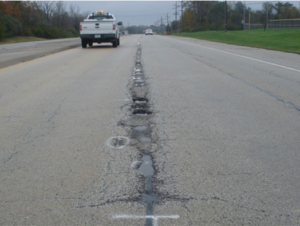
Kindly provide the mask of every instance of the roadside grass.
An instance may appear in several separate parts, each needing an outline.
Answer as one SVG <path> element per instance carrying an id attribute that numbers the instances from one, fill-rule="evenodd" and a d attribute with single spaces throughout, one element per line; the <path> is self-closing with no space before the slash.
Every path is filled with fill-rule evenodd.
<path id="1" fill-rule="evenodd" d="M 265 31 L 262 29 L 258 29 L 254 30 L 226 31 L 228 32 L 220 31 L 208 31 L 189 33 L 184 33 L 172 34 L 176 36 L 187 37 L 205 40 L 218 42 L 237 45 L 253 47 L 275 50 L 300 54 L 300 29 L 269 29 Z"/>
<path id="2" fill-rule="evenodd" d="M 39 41 L 46 40 L 48 39 L 41 38 L 30 36 L 17 36 L 15 37 L 9 38 L 3 39 L 5 40 L 0 41 L 0 45 L 3 44 L 8 44 L 15 43 L 24 42 Z"/>

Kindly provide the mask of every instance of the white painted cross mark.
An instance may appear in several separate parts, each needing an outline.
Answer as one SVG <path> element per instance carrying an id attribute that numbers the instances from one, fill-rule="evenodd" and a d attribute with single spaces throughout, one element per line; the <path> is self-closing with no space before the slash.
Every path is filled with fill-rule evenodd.
<path id="1" fill-rule="evenodd" d="M 160 216 L 156 216 L 152 215 L 146 216 L 128 215 L 116 215 L 111 218 L 116 219 L 153 219 L 153 226 L 158 226 L 158 221 L 160 218 L 165 219 L 177 219 L 181 216 L 177 215 L 163 216 L 164 215 Z"/>

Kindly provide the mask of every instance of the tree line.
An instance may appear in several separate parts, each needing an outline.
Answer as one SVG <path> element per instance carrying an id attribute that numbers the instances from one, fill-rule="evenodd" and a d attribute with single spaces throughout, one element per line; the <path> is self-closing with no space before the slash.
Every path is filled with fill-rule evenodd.
<path id="1" fill-rule="evenodd" d="M 300 20 L 300 10 L 292 4 L 288 2 L 279 2 L 275 3 L 267 2 L 263 2 L 261 10 L 255 10 L 240 1 L 193 1 L 181 1 L 179 5 L 180 7 L 178 10 L 181 14 L 178 21 L 172 21 L 170 25 L 162 23 L 158 25 L 145 26 L 141 25 L 128 27 L 127 29 L 130 34 L 143 34 L 147 28 L 151 28 L 155 33 L 186 32 L 192 32 L 210 30 L 225 30 L 225 23 L 226 25 L 226 30 L 243 30 L 243 23 L 260 24 L 266 26 L 268 20 L 292 19 L 299 18 Z M 225 9 L 227 8 L 226 23 L 225 22 Z"/>
<path id="2" fill-rule="evenodd" d="M 190 32 L 206 30 L 225 30 L 225 23 L 228 30 L 239 30 L 243 29 L 244 11 L 245 13 L 245 23 L 249 23 L 249 14 L 250 16 L 251 23 L 266 24 L 267 20 L 276 19 L 289 19 L 300 18 L 300 10 L 292 4 L 288 2 L 278 2 L 274 4 L 270 2 L 262 2 L 262 10 L 253 10 L 245 5 L 244 2 L 226 1 L 221 2 L 219 1 L 181 1 L 182 11 L 183 12 L 180 20 L 171 22 L 171 28 L 173 32 L 178 30 L 182 32 Z M 227 12 L 226 19 L 226 23 L 225 20 L 225 12 Z"/>
<path id="3" fill-rule="evenodd" d="M 225 23 L 227 30 L 239 30 L 243 29 L 244 12 L 245 10 L 245 23 L 249 23 L 250 18 L 251 23 L 266 24 L 267 20 L 276 19 L 287 19 L 300 18 L 300 10 L 289 2 L 279 2 L 275 3 L 267 2 L 262 2 L 262 10 L 253 10 L 242 2 L 228 1 L 181 1 L 181 15 L 179 20 L 171 22 L 170 26 L 163 24 L 157 26 L 151 25 L 150 27 L 154 32 L 161 33 L 165 31 L 170 32 L 191 32 L 207 30 L 225 30 Z M 20 35 L 25 36 L 35 36 L 45 38 L 58 38 L 75 37 L 79 35 L 79 23 L 85 18 L 87 14 L 81 14 L 78 6 L 70 4 L 68 12 L 64 1 L 0 1 L 0 40 L 6 38 Z M 132 26 L 127 28 L 130 34 L 139 33 L 143 33 L 149 26 Z M 225 7 L 226 9 L 226 24 L 225 21 Z"/>
<path id="4" fill-rule="evenodd" d="M 0 40 L 11 37 L 20 35 L 25 36 L 34 36 L 44 38 L 60 38 L 75 37 L 79 35 L 79 23 L 83 20 L 84 16 L 79 13 L 79 8 L 71 4 L 68 12 L 66 9 L 66 4 L 62 1 L 0 1 Z"/>

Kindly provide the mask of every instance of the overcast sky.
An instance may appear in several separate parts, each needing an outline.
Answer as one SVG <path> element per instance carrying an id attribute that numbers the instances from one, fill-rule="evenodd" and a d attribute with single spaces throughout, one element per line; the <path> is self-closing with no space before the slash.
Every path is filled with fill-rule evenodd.
<path id="1" fill-rule="evenodd" d="M 175 20 L 175 1 L 66 1 L 66 10 L 69 11 L 69 5 L 72 4 L 79 7 L 81 13 L 87 14 L 96 11 L 105 10 L 103 11 L 109 12 L 115 15 L 118 21 L 122 21 L 124 26 L 143 25 L 148 25 L 146 26 L 154 25 L 162 18 L 164 23 L 167 24 L 167 14 L 170 22 Z M 247 8 L 248 6 L 255 10 L 260 10 L 263 1 L 246 1 Z M 289 1 L 297 7 L 299 7 L 299 1 Z M 278 1 L 269 1 L 274 4 Z M 280 2 L 286 2 L 285 0 Z M 178 5 L 180 4 L 178 0 Z"/>

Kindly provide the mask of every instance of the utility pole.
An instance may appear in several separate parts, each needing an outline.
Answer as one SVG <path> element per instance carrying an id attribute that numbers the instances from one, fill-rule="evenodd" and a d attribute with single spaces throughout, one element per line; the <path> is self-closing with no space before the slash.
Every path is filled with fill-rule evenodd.
<path id="1" fill-rule="evenodd" d="M 267 4 L 267 8 L 266 13 L 267 13 L 266 18 L 266 29 L 268 29 L 268 2 L 265 4 Z"/>
<path id="2" fill-rule="evenodd" d="M 175 1 L 175 6 L 174 4 L 175 9 L 174 7 L 175 11 L 175 15 L 174 13 L 175 17 L 176 27 L 176 33 L 178 33 L 178 28 L 177 17 L 178 13 L 177 9 L 181 6 L 177 5 L 177 1 Z"/>
<path id="3" fill-rule="evenodd" d="M 169 13 L 167 13 L 167 18 L 166 16 L 167 22 L 167 26 L 169 23 L 169 18 L 170 20 Z"/>
<path id="4" fill-rule="evenodd" d="M 169 18 L 171 17 L 168 16 L 168 12 L 166 17 L 167 21 L 167 26 L 169 23 Z"/>
<path id="5" fill-rule="evenodd" d="M 167 33 L 171 32 L 171 28 L 169 24 L 169 18 L 171 17 L 168 16 L 168 12 L 166 18 L 167 19 L 167 23 L 166 30 Z"/>
<path id="6" fill-rule="evenodd" d="M 161 15 L 161 25 L 163 25 L 163 17 Z"/>
<path id="7" fill-rule="evenodd" d="M 183 20 L 183 1 L 181 1 L 181 32 L 183 32 L 183 25 L 184 27 Z"/>
<path id="8" fill-rule="evenodd" d="M 158 19 L 156 23 L 157 29 L 157 33 L 159 33 L 160 29 L 158 28 L 160 28 L 159 24 L 160 20 Z"/>
<path id="9" fill-rule="evenodd" d="M 227 32 L 227 1 L 225 0 L 225 32 Z"/>
<path id="10" fill-rule="evenodd" d="M 249 8 L 249 31 L 251 29 L 251 25 L 250 18 L 251 8 Z"/>
<path id="11" fill-rule="evenodd" d="M 158 20 L 159 28 L 158 26 L 159 30 L 159 33 L 162 33 L 163 31 L 162 26 L 164 22 L 163 21 L 163 17 L 161 16 L 162 17 Z M 159 25 L 159 23 L 160 23 L 160 24 Z"/>
<path id="12" fill-rule="evenodd" d="M 163 16 L 161 16 L 161 22 L 160 29 L 162 34 L 164 30 L 163 31 L 163 27 L 164 21 Z"/>
<path id="13" fill-rule="evenodd" d="M 244 17 L 243 30 L 245 30 L 245 11 L 246 5 L 244 0 L 244 8 L 243 6 L 244 9 L 243 14 L 244 12 Z"/>

